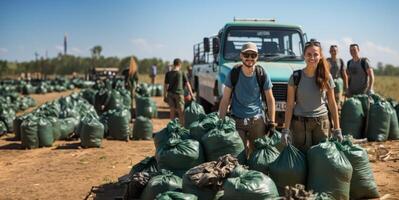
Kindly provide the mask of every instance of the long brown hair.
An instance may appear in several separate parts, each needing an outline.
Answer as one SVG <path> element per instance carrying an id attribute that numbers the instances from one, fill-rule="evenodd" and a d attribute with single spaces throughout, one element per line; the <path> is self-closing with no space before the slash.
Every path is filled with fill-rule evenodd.
<path id="1" fill-rule="evenodd" d="M 136 72 L 138 67 L 137 68 L 137 64 L 134 58 L 135 57 L 131 57 L 129 68 L 129 76 L 133 76 Z"/>
<path id="2" fill-rule="evenodd" d="M 330 74 L 330 65 L 326 59 L 323 54 L 322 48 L 319 42 L 315 41 L 310 41 L 312 42 L 308 42 L 305 44 L 304 53 L 305 55 L 306 50 L 310 47 L 314 46 L 319 48 L 319 51 L 321 58 L 318 63 L 316 68 L 315 75 L 315 80 L 316 84 L 320 89 L 321 90 L 328 90 L 330 86 L 329 84 Z"/>

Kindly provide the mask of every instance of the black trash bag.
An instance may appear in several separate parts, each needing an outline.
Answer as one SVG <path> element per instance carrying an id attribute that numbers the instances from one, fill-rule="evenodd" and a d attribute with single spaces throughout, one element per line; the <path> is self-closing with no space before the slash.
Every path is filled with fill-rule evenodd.
<path id="1" fill-rule="evenodd" d="M 294 186 L 297 184 L 306 185 L 307 171 L 307 167 L 306 158 L 304 154 L 299 150 L 292 145 L 290 144 L 286 146 L 275 161 L 269 165 L 269 172 L 270 176 L 274 181 L 276 185 L 280 195 L 284 195 L 284 191 L 286 186 Z"/>
<path id="2" fill-rule="evenodd" d="M 134 173 L 134 174 L 130 176 L 130 182 L 128 183 L 128 187 L 125 195 L 125 199 L 129 200 L 134 199 L 139 199 L 144 189 L 152 177 L 161 174 L 156 172 L 155 173 L 147 172 L 137 172 L 139 173 Z"/>
<path id="3" fill-rule="evenodd" d="M 31 115 L 25 119 L 24 120 L 21 125 L 20 130 L 21 128 L 21 137 L 22 147 L 24 148 L 31 149 L 38 148 L 39 146 L 38 127 L 37 119 L 35 116 Z"/>
<path id="4" fill-rule="evenodd" d="M 198 200 L 198 199 L 195 195 L 172 191 L 168 191 L 157 195 L 155 199 L 156 200 Z"/>
<path id="5" fill-rule="evenodd" d="M 155 133 L 154 137 L 154 141 L 155 147 L 157 150 L 166 144 L 170 138 L 182 139 L 183 140 L 187 139 L 191 139 L 191 136 L 188 130 L 181 126 L 177 118 L 175 119 L 170 121 L 166 127 L 159 132 Z"/>
<path id="6" fill-rule="evenodd" d="M 230 176 L 225 182 L 223 186 L 224 191 L 224 195 L 221 199 L 238 200 L 243 200 L 247 199 L 256 200 L 263 200 L 275 198 L 279 196 L 276 186 L 272 179 L 267 176 L 261 172 L 252 170 L 240 169 L 241 167 L 239 166 L 232 172 Z"/>
<path id="7" fill-rule="evenodd" d="M 254 142 L 254 150 L 250 156 L 248 160 L 248 163 L 249 169 L 258 171 L 262 172 L 267 175 L 269 175 L 269 165 L 278 158 L 279 154 L 280 154 L 278 150 L 272 145 L 272 141 L 268 136 L 264 136 L 260 138 L 257 138 Z"/>
<path id="8" fill-rule="evenodd" d="M 172 172 L 167 172 L 169 173 L 164 173 L 151 178 L 151 179 L 146 186 L 143 191 L 141 195 L 141 200 L 153 200 L 159 194 L 168 191 L 175 191 L 179 190 L 179 192 L 182 188 L 182 182 L 181 178 L 175 175 L 174 176 Z"/>
<path id="9" fill-rule="evenodd" d="M 230 154 L 238 159 L 241 164 L 245 163 L 246 161 L 245 148 L 242 140 L 235 128 L 235 121 L 226 116 L 224 120 L 218 120 L 216 127 L 204 135 L 203 135 L 201 139 L 201 143 L 203 146 L 205 151 L 205 155 L 206 161 L 212 161 L 217 160 L 221 156 L 228 154 Z"/>
<path id="10" fill-rule="evenodd" d="M 86 89 L 82 91 L 82 97 L 88 101 L 91 105 L 95 105 L 96 93 L 96 91 L 92 89 Z"/>
<path id="11" fill-rule="evenodd" d="M 95 98 L 94 107 L 97 112 L 98 113 L 100 114 L 106 111 L 105 108 L 107 108 L 108 105 L 110 101 L 111 97 L 111 91 L 110 91 L 106 89 L 101 89 L 96 93 Z"/>
<path id="12" fill-rule="evenodd" d="M 321 143 L 310 148 L 307 153 L 308 167 L 308 176 L 307 185 L 309 190 L 312 190 L 318 193 L 322 193 L 324 192 L 332 196 L 336 199 L 349 199 L 350 184 L 352 176 L 353 169 L 350 162 L 346 157 L 343 152 L 338 149 L 335 142 L 326 140 L 326 141 Z"/>
<path id="13" fill-rule="evenodd" d="M 157 150 L 156 154 L 156 158 L 158 165 L 158 169 L 166 169 L 172 171 L 186 171 L 191 168 L 196 166 L 204 162 L 204 157 L 202 148 L 199 142 L 195 140 L 188 139 L 184 140 L 174 138 L 170 138 L 166 144 Z"/>
<path id="14" fill-rule="evenodd" d="M 190 128 L 190 125 L 194 122 L 198 120 L 200 115 L 203 114 L 205 114 L 204 108 L 199 104 L 194 101 L 191 101 L 188 105 L 184 110 L 184 127 L 186 128 Z"/>
<path id="15" fill-rule="evenodd" d="M 350 185 L 350 199 L 370 199 L 379 198 L 379 194 L 378 190 L 377 185 L 374 178 L 372 169 L 369 162 L 368 155 L 367 151 L 358 145 L 354 145 L 349 139 L 345 138 L 345 139 L 342 143 L 342 150 L 346 157 L 350 162 L 352 166 L 353 170 L 352 177 Z"/>
<path id="16" fill-rule="evenodd" d="M 340 124 L 344 135 L 351 135 L 355 138 L 358 139 L 362 138 L 363 126 L 364 126 L 365 114 L 363 110 L 362 104 L 360 100 L 356 98 L 348 98 L 344 103 L 342 107 L 341 114 Z"/>
<path id="17" fill-rule="evenodd" d="M 132 167 L 132 169 L 129 174 L 129 176 L 139 172 L 148 172 L 152 173 L 153 172 L 157 172 L 159 171 L 157 166 L 157 162 L 155 158 L 155 156 L 151 156 L 153 157 L 147 157 Z"/>
<path id="18" fill-rule="evenodd" d="M 153 126 L 151 120 L 151 119 L 144 117 L 140 116 L 135 119 L 133 130 L 133 140 L 149 140 L 152 138 L 153 130 Z"/>

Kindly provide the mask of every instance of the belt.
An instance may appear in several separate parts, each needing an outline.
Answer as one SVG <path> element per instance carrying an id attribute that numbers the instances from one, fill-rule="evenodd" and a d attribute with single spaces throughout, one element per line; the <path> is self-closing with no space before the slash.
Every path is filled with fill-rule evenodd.
<path id="1" fill-rule="evenodd" d="M 248 122 L 252 122 L 256 120 L 261 119 L 263 120 L 263 116 L 262 114 L 258 114 L 252 117 L 245 118 L 241 118 L 236 116 L 232 114 L 233 115 L 231 115 L 233 119 L 238 120 L 242 120 L 244 124 L 244 125 L 248 125 Z"/>
<path id="2" fill-rule="evenodd" d="M 328 119 L 328 115 L 325 115 L 317 117 L 308 117 L 298 116 L 294 115 L 293 118 L 294 120 L 303 121 L 315 121 Z"/>

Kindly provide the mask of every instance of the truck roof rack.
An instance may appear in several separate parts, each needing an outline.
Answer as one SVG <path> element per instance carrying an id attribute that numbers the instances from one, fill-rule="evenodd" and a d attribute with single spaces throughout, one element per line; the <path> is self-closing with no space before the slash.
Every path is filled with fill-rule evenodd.
<path id="1" fill-rule="evenodd" d="M 235 16 L 233 20 L 236 21 L 246 21 L 259 22 L 257 21 L 262 22 L 273 22 L 277 21 L 273 18 L 268 19 L 266 18 L 237 18 Z"/>

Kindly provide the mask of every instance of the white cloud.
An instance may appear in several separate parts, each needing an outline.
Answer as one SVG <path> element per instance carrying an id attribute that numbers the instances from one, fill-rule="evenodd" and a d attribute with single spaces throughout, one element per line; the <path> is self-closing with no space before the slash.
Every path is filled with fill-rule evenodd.
<path id="1" fill-rule="evenodd" d="M 8 53 L 9 52 L 8 49 L 4 48 L 0 48 L 0 55 L 4 55 Z"/>
<path id="2" fill-rule="evenodd" d="M 355 43 L 359 45 L 360 49 L 360 53 L 362 57 L 366 57 L 370 60 L 372 67 L 376 67 L 378 62 L 381 62 L 385 64 L 392 64 L 399 67 L 399 51 L 388 46 L 385 46 L 372 41 L 355 41 L 350 37 L 346 36 L 339 40 L 331 39 L 322 40 L 322 45 L 324 48 L 324 54 L 329 58 L 329 47 L 332 43 L 338 45 L 339 51 L 340 56 L 346 61 L 352 58 L 349 52 L 349 45 Z"/>
<path id="3" fill-rule="evenodd" d="M 151 42 L 146 39 L 142 38 L 135 38 L 130 40 L 131 44 L 133 45 L 133 49 L 134 53 L 144 57 L 153 57 L 161 52 L 165 47 L 165 45 L 159 43 Z"/>
<path id="4" fill-rule="evenodd" d="M 77 54 L 78 55 L 82 53 L 82 50 L 81 49 L 76 47 L 72 47 L 70 51 L 72 54 Z"/>

